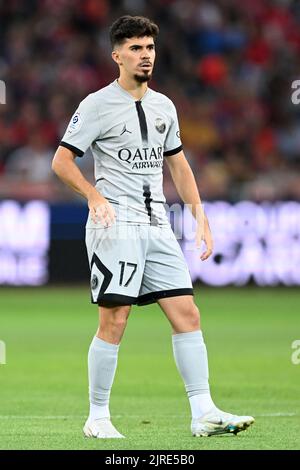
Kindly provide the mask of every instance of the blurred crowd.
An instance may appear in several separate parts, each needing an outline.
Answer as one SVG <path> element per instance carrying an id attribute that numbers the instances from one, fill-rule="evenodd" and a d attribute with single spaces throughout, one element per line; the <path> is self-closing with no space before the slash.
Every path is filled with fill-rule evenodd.
<path id="1" fill-rule="evenodd" d="M 122 14 L 147 15 L 161 27 L 157 45 L 157 60 L 151 87 L 169 96 L 177 107 L 185 153 L 194 171 L 203 200 L 226 199 L 232 201 L 247 199 L 258 201 L 300 199 L 300 107 L 291 102 L 292 82 L 300 77 L 300 2 L 296 0 L 41 0 L 0 0 L 0 79 L 6 83 L 6 105 L 0 104 L 0 197 L 16 197 L 22 199 L 36 197 L 54 201 L 78 198 L 61 184 L 51 171 L 51 160 L 68 123 L 79 102 L 88 94 L 108 84 L 116 78 L 118 70 L 112 60 L 107 27 Z M 93 161 L 89 153 L 77 162 L 89 180 L 93 182 Z M 167 171 L 164 182 L 167 201 L 175 201 L 177 196 Z"/>

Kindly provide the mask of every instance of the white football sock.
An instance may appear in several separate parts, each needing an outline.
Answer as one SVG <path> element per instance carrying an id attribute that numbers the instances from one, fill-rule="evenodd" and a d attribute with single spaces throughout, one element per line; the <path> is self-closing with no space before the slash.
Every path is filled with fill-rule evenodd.
<path id="1" fill-rule="evenodd" d="M 214 408 L 216 408 L 214 403 L 209 392 L 206 394 L 202 394 L 196 395 L 189 397 L 190 406 L 191 408 L 192 418 L 199 418 Z"/>
<path id="2" fill-rule="evenodd" d="M 99 406 L 95 405 L 92 403 L 90 403 L 90 409 L 89 416 L 89 420 L 93 421 L 94 420 L 104 418 L 110 418 L 110 414 L 109 407 L 108 405 L 103 406 Z"/>
<path id="3" fill-rule="evenodd" d="M 208 365 L 207 352 L 202 333 L 199 329 L 193 332 L 176 334 L 172 336 L 173 350 L 175 361 L 180 374 L 184 382 L 187 394 L 189 399 L 193 418 L 199 418 L 210 410 L 215 406 L 211 398 L 208 380 L 209 376 L 208 371 Z"/>
<path id="4" fill-rule="evenodd" d="M 95 336 L 93 339 L 89 349 L 88 358 L 89 386 L 90 408 L 90 412 L 89 419 L 93 420 L 106 417 L 110 418 L 109 405 L 109 401 L 111 389 L 116 371 L 118 355 L 119 345 L 108 343 Z"/>

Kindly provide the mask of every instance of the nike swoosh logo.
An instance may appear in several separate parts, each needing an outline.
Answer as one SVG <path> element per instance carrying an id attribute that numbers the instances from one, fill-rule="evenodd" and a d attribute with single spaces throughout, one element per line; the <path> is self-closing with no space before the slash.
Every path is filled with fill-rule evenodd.
<path id="1" fill-rule="evenodd" d="M 224 424 L 222 419 L 220 418 L 218 419 L 217 417 L 216 419 L 212 418 L 213 419 L 209 420 L 210 423 L 216 425 L 222 425 Z"/>

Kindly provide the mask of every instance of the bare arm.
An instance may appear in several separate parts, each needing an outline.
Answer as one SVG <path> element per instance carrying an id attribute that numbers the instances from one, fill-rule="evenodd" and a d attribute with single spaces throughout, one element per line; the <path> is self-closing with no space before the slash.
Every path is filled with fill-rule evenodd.
<path id="1" fill-rule="evenodd" d="M 92 220 L 96 223 L 98 220 L 105 226 L 111 225 L 115 219 L 115 214 L 113 208 L 105 198 L 86 180 L 75 162 L 76 155 L 71 151 L 65 147 L 59 146 L 54 156 L 52 163 L 52 169 L 56 174 L 64 183 L 87 199 L 89 210 L 90 208 Z"/>
<path id="2" fill-rule="evenodd" d="M 178 193 L 183 202 L 188 205 L 192 213 L 196 220 L 197 224 L 196 241 L 197 247 L 200 247 L 202 238 L 205 241 L 207 249 L 201 256 L 202 261 L 206 259 L 212 254 L 213 246 L 213 242 L 208 220 L 203 211 L 200 196 L 194 176 L 189 164 L 185 157 L 183 150 L 177 154 L 172 156 L 166 157 L 166 161 L 168 165 L 172 178 Z"/>

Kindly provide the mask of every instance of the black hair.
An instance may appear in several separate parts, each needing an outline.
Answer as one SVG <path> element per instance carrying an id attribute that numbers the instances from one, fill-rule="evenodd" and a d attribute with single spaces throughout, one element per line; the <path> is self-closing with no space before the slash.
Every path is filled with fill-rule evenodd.
<path id="1" fill-rule="evenodd" d="M 134 37 L 143 37 L 147 36 L 151 37 L 155 40 L 159 33 L 159 28 L 156 24 L 146 17 L 125 15 L 119 18 L 111 25 L 110 30 L 110 38 L 113 49 L 117 45 L 121 45 L 127 39 Z"/>

